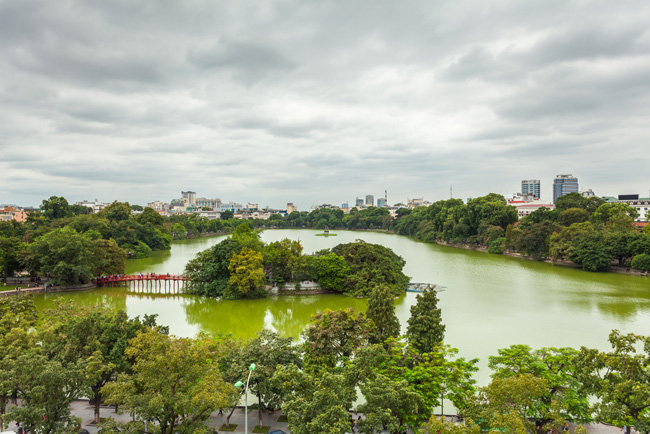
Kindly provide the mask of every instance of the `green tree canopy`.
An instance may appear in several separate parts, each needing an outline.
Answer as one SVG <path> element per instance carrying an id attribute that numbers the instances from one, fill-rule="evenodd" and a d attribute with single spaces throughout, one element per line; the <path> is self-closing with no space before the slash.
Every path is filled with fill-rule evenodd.
<path id="1" fill-rule="evenodd" d="M 200 339 L 194 340 L 170 337 L 155 330 L 140 334 L 130 342 L 130 346 L 126 351 L 127 356 L 132 358 L 135 362 L 131 373 L 121 374 L 116 382 L 111 382 L 102 388 L 101 393 L 105 396 L 108 403 L 121 405 L 128 411 L 136 413 L 140 419 L 156 421 L 161 434 L 170 434 L 176 432 L 187 434 L 205 430 L 204 422 L 215 409 L 229 407 L 238 396 L 234 386 L 224 381 L 218 369 L 219 354 L 210 339 Z"/>
<path id="2" fill-rule="evenodd" d="M 440 345 L 443 341 L 446 326 L 442 323 L 441 310 L 438 306 L 438 298 L 435 289 L 431 288 L 427 288 L 422 294 L 417 294 L 416 299 L 416 304 L 411 306 L 410 311 L 410 318 L 408 319 L 407 336 L 411 345 L 422 353 L 427 353 L 433 351 L 436 346 Z"/>
<path id="3" fill-rule="evenodd" d="M 399 336 L 400 332 L 400 324 L 395 312 L 393 297 L 389 289 L 386 285 L 378 285 L 371 291 L 368 303 L 366 314 L 367 319 L 373 321 L 375 327 L 370 336 L 370 343 L 382 343 L 390 337 L 395 338 Z"/>

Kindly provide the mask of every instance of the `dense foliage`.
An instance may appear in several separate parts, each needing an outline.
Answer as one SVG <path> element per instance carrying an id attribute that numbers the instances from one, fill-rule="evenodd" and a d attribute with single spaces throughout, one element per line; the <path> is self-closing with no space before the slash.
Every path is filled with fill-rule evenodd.
<path id="1" fill-rule="evenodd" d="M 316 280 L 321 287 L 337 292 L 358 296 L 368 296 L 374 288 L 380 285 L 384 286 L 392 298 L 405 291 L 409 278 L 402 272 L 404 260 L 386 247 L 361 241 L 339 245 L 330 250 L 319 251 L 314 255 L 303 255 L 301 243 L 287 239 L 266 244 L 260 240 L 260 230 L 254 230 L 246 223 L 237 227 L 231 236 L 211 248 L 201 252 L 186 265 L 184 274 L 192 279 L 186 290 L 192 293 L 215 297 L 223 297 L 231 299 L 261 297 L 267 295 L 269 287 L 274 285 L 294 287 L 296 283 L 305 280 Z"/>
<path id="2" fill-rule="evenodd" d="M 351 430 L 350 411 L 364 413 L 357 426 L 360 433 L 374 433 L 386 427 L 392 434 L 422 428 L 452 434 L 475 434 L 480 430 L 522 434 L 533 431 L 536 425 L 559 430 L 567 420 L 578 422 L 602 421 L 650 434 L 650 380 L 647 374 L 650 357 L 650 337 L 613 331 L 610 337 L 612 352 L 583 348 L 544 348 L 536 350 L 521 344 L 502 349 L 488 361 L 494 378 L 487 386 L 476 389 L 473 377 L 478 360 L 458 359 L 456 350 L 440 342 L 425 350 L 417 347 L 413 336 L 391 337 L 377 343 L 376 324 L 383 321 L 353 310 L 325 311 L 313 317 L 300 344 L 265 329 L 247 340 L 201 334 L 194 338 L 176 338 L 155 324 L 155 317 L 129 319 L 123 311 L 61 303 L 40 317 L 30 296 L 0 297 L 0 425 L 17 420 L 27 431 L 49 434 L 78 432 L 80 420 L 70 413 L 70 401 L 84 395 L 118 405 L 138 419 L 123 425 L 110 420 L 103 422 L 104 433 L 141 432 L 143 420 L 156 421 L 149 429 L 158 433 L 210 433 L 208 417 L 218 409 L 233 408 L 243 397 L 233 384 L 251 374 L 249 394 L 256 395 L 260 427 L 263 408 L 280 408 L 287 416 L 291 432 L 344 434 Z M 466 419 L 465 425 L 450 425 L 432 416 L 447 398 Z M 381 306 L 382 316 L 390 317 L 392 303 Z"/>

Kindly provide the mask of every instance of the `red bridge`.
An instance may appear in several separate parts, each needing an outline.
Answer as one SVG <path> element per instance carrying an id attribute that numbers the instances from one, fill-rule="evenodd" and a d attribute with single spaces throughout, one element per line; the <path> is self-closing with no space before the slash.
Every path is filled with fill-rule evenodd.
<path id="1" fill-rule="evenodd" d="M 124 286 L 124 282 L 130 289 L 137 290 L 146 290 L 165 293 L 174 292 L 183 287 L 183 282 L 191 280 L 190 278 L 182 275 L 178 275 L 153 273 L 137 273 L 139 274 L 127 275 L 122 274 L 120 275 L 100 276 L 92 281 L 97 285 Z"/>

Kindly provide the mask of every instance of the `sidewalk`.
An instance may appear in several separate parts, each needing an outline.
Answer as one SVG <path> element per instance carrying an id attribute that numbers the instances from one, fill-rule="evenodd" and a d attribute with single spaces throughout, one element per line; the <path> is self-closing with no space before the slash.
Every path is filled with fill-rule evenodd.
<path id="1" fill-rule="evenodd" d="M 244 433 L 244 408 L 236 408 L 230 419 L 231 426 L 237 424 L 235 431 L 222 431 L 221 426 L 225 423 L 229 410 L 219 417 L 218 412 L 213 412 L 206 423 L 208 427 L 215 430 L 220 433 L 229 433 L 240 434 Z M 82 428 L 93 434 L 98 433 L 98 427 L 92 424 L 94 416 L 94 407 L 89 405 L 88 400 L 75 400 L 71 405 L 71 410 L 74 415 L 82 419 Z M 278 418 L 282 414 L 279 410 L 270 415 L 268 412 L 262 412 L 262 416 L 263 426 L 269 426 L 269 431 L 280 429 L 289 434 L 291 434 L 287 427 L 287 422 L 278 422 Z M 586 425 L 589 434 L 622 434 L 621 428 L 603 424 Z M 119 414 L 115 413 L 114 407 L 102 406 L 100 412 L 101 418 L 111 418 L 119 422 L 125 423 L 131 420 L 131 416 L 125 413 Z M 258 411 L 249 409 L 248 416 L 248 429 L 250 434 L 258 422 Z M 17 431 L 16 424 L 12 423 L 8 426 L 8 430 Z M 576 424 L 569 424 L 570 430 L 572 433 Z M 638 434 L 635 430 L 631 430 L 631 434 Z M 358 416 L 354 414 L 355 420 Z"/>
<path id="2" fill-rule="evenodd" d="M 99 428 L 92 424 L 94 417 L 94 407 L 90 405 L 87 400 L 76 400 L 72 402 L 71 407 L 72 415 L 82 418 L 82 428 L 93 434 L 97 433 Z M 289 433 L 286 422 L 278 422 L 277 420 L 281 413 L 277 411 L 272 414 L 265 412 L 262 413 L 263 426 L 269 426 L 270 430 L 279 429 Z M 125 423 L 131 420 L 131 416 L 126 413 L 119 414 L 115 413 L 114 407 L 102 406 L 100 410 L 100 415 L 102 419 L 107 418 L 111 418 L 119 422 Z M 237 428 L 233 431 L 228 431 L 228 433 L 244 433 L 244 408 L 236 408 L 230 419 L 231 426 L 236 424 Z M 219 416 L 217 411 L 212 414 L 206 423 L 208 427 L 222 433 L 227 432 L 219 430 L 224 423 L 230 410 L 229 408 L 227 413 L 225 410 L 223 415 Z M 248 428 L 249 434 L 258 423 L 258 411 L 249 409 L 248 414 Z M 17 430 L 15 423 L 11 423 L 7 429 L 15 431 Z"/>

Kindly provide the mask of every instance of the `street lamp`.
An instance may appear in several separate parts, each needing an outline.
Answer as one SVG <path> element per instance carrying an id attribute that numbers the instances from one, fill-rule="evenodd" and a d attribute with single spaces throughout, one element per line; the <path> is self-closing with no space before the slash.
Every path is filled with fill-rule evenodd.
<path id="1" fill-rule="evenodd" d="M 248 388 L 250 377 L 253 371 L 255 370 L 256 366 L 253 362 L 249 368 L 249 373 L 245 388 L 245 434 L 248 434 L 248 426 L 247 421 L 248 423 L 247 412 L 247 396 Z M 236 387 L 240 387 L 244 385 L 241 381 L 237 381 L 234 385 Z"/>

